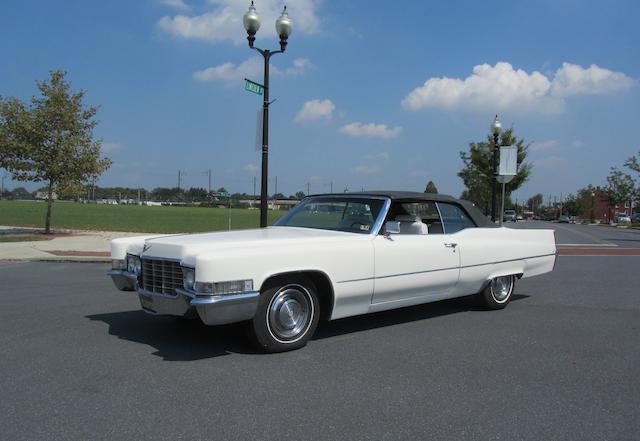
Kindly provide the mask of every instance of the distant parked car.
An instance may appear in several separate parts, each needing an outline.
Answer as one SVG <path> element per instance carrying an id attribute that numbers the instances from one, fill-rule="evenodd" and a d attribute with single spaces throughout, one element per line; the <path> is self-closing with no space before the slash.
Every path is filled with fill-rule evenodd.
<path id="1" fill-rule="evenodd" d="M 515 210 L 505 210 L 504 213 L 503 217 L 503 221 L 506 222 L 510 221 L 512 222 L 516 222 L 516 214 Z"/>
<path id="2" fill-rule="evenodd" d="M 523 216 L 521 215 L 517 215 L 516 218 L 517 221 L 519 221 L 523 220 Z"/>
<path id="3" fill-rule="evenodd" d="M 631 223 L 631 218 L 625 213 L 616 213 L 615 218 L 615 222 L 618 223 Z"/>
<path id="4" fill-rule="evenodd" d="M 570 216 L 566 215 L 560 215 L 557 221 L 559 223 L 571 223 L 571 219 Z"/>
<path id="5" fill-rule="evenodd" d="M 631 221 L 634 223 L 640 223 L 640 213 L 634 213 L 631 217 Z"/>

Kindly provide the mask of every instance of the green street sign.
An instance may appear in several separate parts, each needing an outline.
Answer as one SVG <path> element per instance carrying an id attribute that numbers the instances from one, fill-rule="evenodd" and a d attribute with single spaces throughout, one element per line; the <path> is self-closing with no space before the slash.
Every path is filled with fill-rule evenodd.
<path id="1" fill-rule="evenodd" d="M 252 81 L 245 78 L 245 90 L 256 94 L 261 95 L 263 94 L 264 86 L 258 83 Z"/>

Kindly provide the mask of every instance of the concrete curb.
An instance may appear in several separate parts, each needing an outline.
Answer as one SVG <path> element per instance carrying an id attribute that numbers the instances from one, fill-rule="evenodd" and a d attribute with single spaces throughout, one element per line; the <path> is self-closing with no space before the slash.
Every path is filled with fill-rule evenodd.
<path id="1" fill-rule="evenodd" d="M 111 263 L 111 257 L 79 256 L 52 256 L 50 257 L 39 257 L 17 258 L 0 258 L 0 262 L 74 262 L 97 263 Z"/>

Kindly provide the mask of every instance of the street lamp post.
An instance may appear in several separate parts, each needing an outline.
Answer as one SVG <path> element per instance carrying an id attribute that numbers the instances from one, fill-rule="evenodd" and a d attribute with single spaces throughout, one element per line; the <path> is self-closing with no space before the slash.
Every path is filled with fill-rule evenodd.
<path id="1" fill-rule="evenodd" d="M 594 223 L 595 221 L 595 206 L 594 204 L 595 192 L 591 192 L 591 223 Z"/>
<path id="2" fill-rule="evenodd" d="M 497 114 L 491 126 L 491 128 L 493 135 L 493 179 L 492 184 L 491 217 L 492 221 L 496 222 L 496 203 L 497 183 L 498 167 L 499 141 L 499 137 L 501 129 L 501 123 L 498 118 Z"/>
<path id="3" fill-rule="evenodd" d="M 243 24 L 247 32 L 247 39 L 250 48 L 259 52 L 264 57 L 263 108 L 262 144 L 261 196 L 260 215 L 260 228 L 267 227 L 268 168 L 268 132 L 269 96 L 269 64 L 271 56 L 285 51 L 288 38 L 292 31 L 292 22 L 288 15 L 285 5 L 282 13 L 275 23 L 277 32 L 280 39 L 280 50 L 271 51 L 271 50 L 254 47 L 255 35 L 260 27 L 260 20 L 252 1 L 248 11 L 244 15 L 243 20 Z"/>

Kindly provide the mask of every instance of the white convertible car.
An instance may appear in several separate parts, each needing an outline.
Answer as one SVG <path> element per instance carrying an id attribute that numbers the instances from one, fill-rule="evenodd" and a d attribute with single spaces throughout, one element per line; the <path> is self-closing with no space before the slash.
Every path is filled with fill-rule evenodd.
<path id="1" fill-rule="evenodd" d="M 510 302 L 516 278 L 536 276 L 553 270 L 556 257 L 554 230 L 531 230 L 497 227 L 469 202 L 442 195 L 402 192 L 368 192 L 309 196 L 304 199 L 273 226 L 264 229 L 196 234 L 130 237 L 112 240 L 113 269 L 109 273 L 119 290 L 137 291 L 142 308 L 152 314 L 199 317 L 207 326 L 245 321 L 258 345 L 270 353 L 300 348 L 311 338 L 321 318 L 330 320 L 474 294 L 490 309 L 502 309 Z"/>

